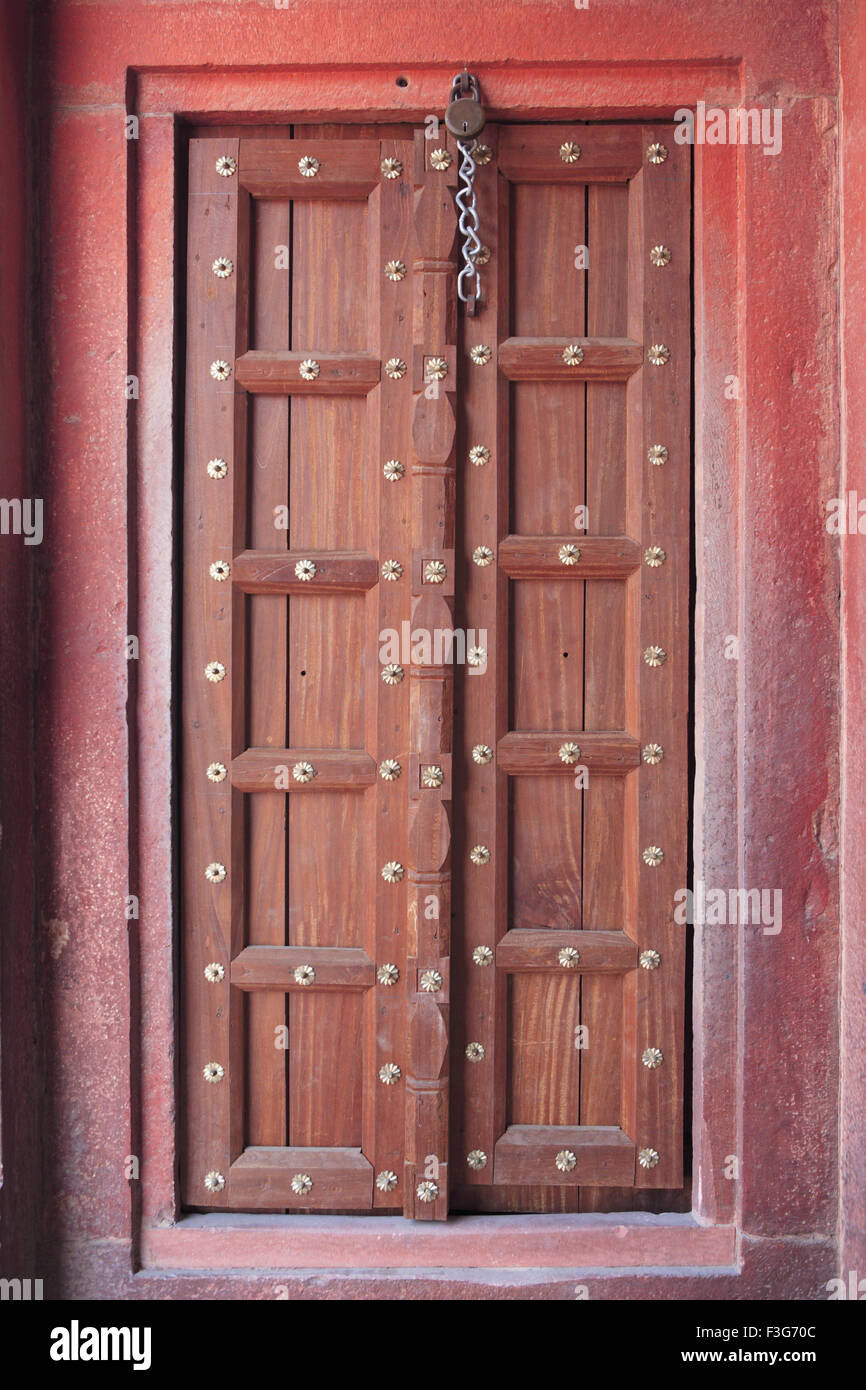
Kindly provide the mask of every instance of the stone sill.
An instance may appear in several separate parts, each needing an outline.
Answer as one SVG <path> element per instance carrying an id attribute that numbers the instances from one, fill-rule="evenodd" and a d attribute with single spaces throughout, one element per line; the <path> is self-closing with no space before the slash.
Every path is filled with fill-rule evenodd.
<path id="1" fill-rule="evenodd" d="M 235 1214 L 189 1215 L 173 1226 L 144 1228 L 141 1242 L 141 1268 L 146 1271 L 317 1269 L 439 1269 L 638 1268 L 671 1269 L 696 1268 L 735 1269 L 737 1262 L 736 1227 L 703 1225 L 691 1214 L 626 1213 L 614 1215 L 470 1215 L 453 1217 L 446 1222 L 411 1222 L 402 1217 L 362 1216 L 287 1216 Z"/>

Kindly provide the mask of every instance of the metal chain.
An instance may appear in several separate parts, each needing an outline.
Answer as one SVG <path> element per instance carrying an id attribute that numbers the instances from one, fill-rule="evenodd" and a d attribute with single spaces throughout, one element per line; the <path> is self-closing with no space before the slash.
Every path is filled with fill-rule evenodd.
<path id="1" fill-rule="evenodd" d="M 458 175 L 460 186 L 454 198 L 460 213 L 459 228 L 462 239 L 461 251 L 463 264 L 458 274 L 457 289 L 459 299 L 468 305 L 469 313 L 474 315 L 476 304 L 481 294 L 481 276 L 474 259 L 483 247 L 478 234 L 479 222 L 474 184 L 476 168 L 473 155 L 478 140 L 474 139 L 468 141 L 457 141 L 461 157 Z M 474 276 L 474 291 L 467 288 Z"/>

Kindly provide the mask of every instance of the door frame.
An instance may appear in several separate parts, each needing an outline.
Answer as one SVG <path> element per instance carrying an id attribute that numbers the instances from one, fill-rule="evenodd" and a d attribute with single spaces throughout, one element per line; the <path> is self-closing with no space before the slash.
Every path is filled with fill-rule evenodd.
<path id="1" fill-rule="evenodd" d="M 182 348 L 175 318 L 183 283 L 183 143 L 178 122 L 223 125 L 308 119 L 418 120 L 441 110 L 452 72 L 450 65 L 404 67 L 407 87 L 396 88 L 392 69 L 355 67 L 258 73 L 252 92 L 248 73 L 138 71 L 129 84 L 128 111 L 140 113 L 140 139 L 128 149 L 137 260 L 130 278 L 129 353 L 143 386 L 130 437 L 133 583 L 130 625 L 148 659 L 138 669 L 132 866 L 141 903 L 137 1027 L 141 1056 L 134 1072 L 142 1161 L 137 1263 L 142 1271 L 249 1269 L 248 1291 L 273 1285 L 255 1270 L 364 1269 L 444 1269 L 548 1269 L 553 1284 L 575 1269 L 672 1268 L 677 1297 L 743 1297 L 761 1285 L 766 1258 L 775 1257 L 776 1282 L 798 1288 L 833 1273 L 832 1240 L 814 1237 L 793 1263 L 785 1239 L 833 1229 L 833 1114 L 805 1075 L 793 1078 L 779 992 L 804 983 L 772 947 L 775 937 L 696 927 L 694 944 L 693 1209 L 687 1216 L 466 1216 L 435 1229 L 389 1217 L 177 1216 L 174 1043 L 176 896 L 171 822 L 174 788 L 169 757 L 173 655 L 169 616 L 176 606 L 171 565 L 178 516 L 172 462 L 178 455 Z M 795 547 L 783 541 L 770 553 L 743 530 L 746 504 L 766 519 L 775 504 L 790 518 L 796 470 L 761 478 L 751 459 L 763 439 L 783 454 L 786 430 L 773 416 L 772 385 L 789 366 L 783 345 L 787 320 L 772 280 L 746 293 L 748 211 L 768 188 L 750 162 L 760 151 L 694 147 L 695 528 L 696 546 L 693 880 L 708 883 L 771 882 L 779 864 L 791 880 L 791 901 L 821 890 L 835 901 L 833 871 L 766 850 L 776 811 L 757 791 L 760 779 L 789 746 L 788 738 L 765 731 L 756 761 L 744 761 L 744 735 L 760 696 L 744 685 L 744 662 L 723 659 L 725 636 L 737 631 L 752 594 L 797 573 Z M 732 62 L 593 66 L 590 103 L 578 99 L 588 75 L 577 63 L 477 68 L 491 119 L 668 120 L 682 106 L 742 104 L 743 65 Z M 812 1161 L 796 1164 L 765 1146 L 764 1097 L 775 1082 L 801 1097 L 800 1148 Z M 821 935 L 813 982 L 789 1018 L 798 1032 L 826 1033 L 824 982 L 835 976 L 836 944 Z M 746 344 L 769 314 L 777 332 L 756 362 L 748 414 L 723 392 L 727 377 L 746 378 Z M 647 1296 L 645 1277 L 602 1273 L 591 1278 L 592 1297 Z M 823 773 L 832 768 L 833 718 L 816 693 L 809 710 Z M 777 212 L 793 220 L 791 239 L 811 237 L 809 211 L 793 212 L 777 190 Z M 771 605 L 750 638 L 754 656 L 782 609 Z M 821 334 L 820 303 L 805 326 L 798 301 L 797 335 Z M 825 648 L 820 613 L 810 613 L 806 640 Z M 724 1178 L 724 1160 L 733 1153 L 742 1161 L 740 1182 Z M 808 475 L 798 482 L 801 511 L 814 502 Z M 830 1058 L 826 1060 L 827 1101 L 835 1095 Z M 764 411 L 762 382 L 772 383 Z"/>

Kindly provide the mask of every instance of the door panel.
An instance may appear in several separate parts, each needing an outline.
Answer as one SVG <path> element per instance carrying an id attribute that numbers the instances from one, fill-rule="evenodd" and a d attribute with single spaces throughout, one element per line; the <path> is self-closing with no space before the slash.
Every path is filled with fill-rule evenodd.
<path id="1" fill-rule="evenodd" d="M 689 632 L 689 162 L 669 128 L 504 126 L 484 130 L 491 157 L 475 178 L 486 260 L 478 315 L 457 315 L 456 147 L 402 127 L 306 127 L 291 137 L 191 140 L 184 524 L 183 819 L 184 1202 L 200 1209 L 386 1211 L 442 1220 L 450 1210 L 607 1210 L 662 1202 L 682 1183 L 683 932 L 672 920 L 675 887 L 685 883 Z M 434 649 L 454 624 L 482 654 L 474 666 Z"/>

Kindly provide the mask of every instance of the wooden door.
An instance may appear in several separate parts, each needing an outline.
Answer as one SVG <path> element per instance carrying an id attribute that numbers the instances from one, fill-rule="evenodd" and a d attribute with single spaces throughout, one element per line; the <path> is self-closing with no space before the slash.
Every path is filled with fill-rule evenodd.
<path id="1" fill-rule="evenodd" d="M 457 315 L 454 192 L 458 155 L 452 143 L 396 126 L 300 128 L 284 139 L 207 137 L 190 142 L 182 724 L 184 1203 L 202 1209 L 395 1212 L 441 1220 L 450 1209 L 571 1210 L 642 1204 L 641 1189 L 675 1190 L 682 1182 L 683 929 L 673 924 L 673 895 L 686 873 L 690 345 L 688 155 L 666 128 L 489 126 L 477 182 L 485 258 L 482 309 L 472 320 Z"/>

